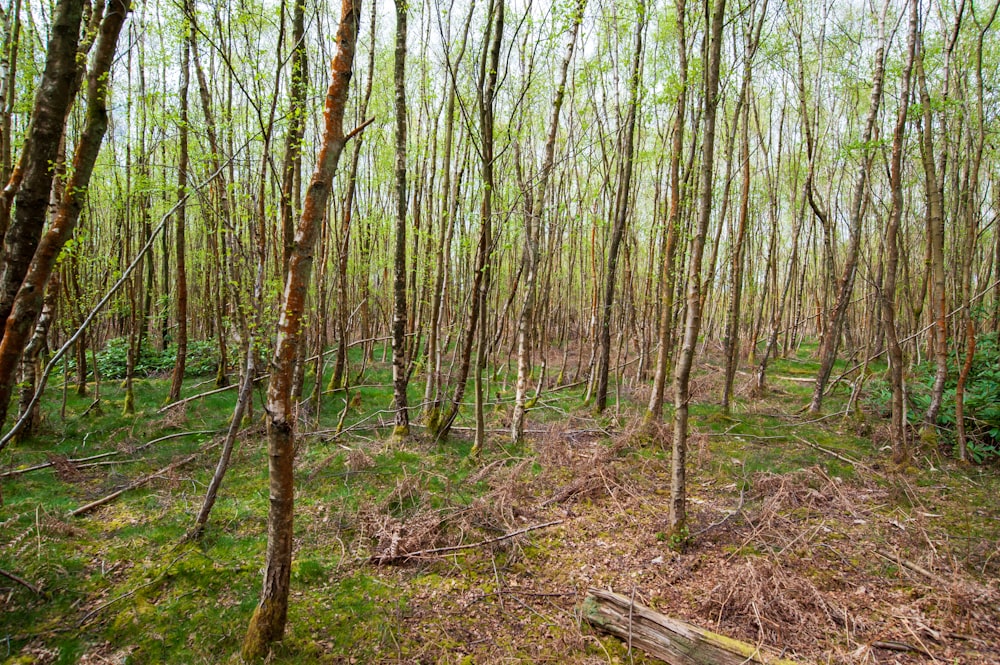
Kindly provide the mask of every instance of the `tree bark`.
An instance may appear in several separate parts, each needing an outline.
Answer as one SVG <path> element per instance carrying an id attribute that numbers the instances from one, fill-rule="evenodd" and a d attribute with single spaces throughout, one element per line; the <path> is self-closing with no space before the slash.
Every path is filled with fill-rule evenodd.
<path id="1" fill-rule="evenodd" d="M 909 31 L 907 57 L 901 77 L 900 100 L 893 137 L 890 166 L 891 207 L 885 233 L 885 271 L 881 294 L 881 311 L 889 364 L 888 370 L 890 387 L 892 391 L 890 430 L 894 461 L 901 465 L 909 459 L 904 415 L 903 356 L 896 325 L 896 293 L 899 258 L 899 230 L 903 207 L 902 174 L 902 157 L 909 104 L 911 77 L 915 54 L 916 37 L 918 28 L 917 18 L 918 14 L 917 0 L 910 0 Z"/>
<path id="2" fill-rule="evenodd" d="M 186 368 L 186 355 L 188 343 L 188 297 L 186 259 L 186 206 L 183 202 L 186 196 L 188 175 L 189 147 L 188 91 L 190 76 L 190 39 L 186 36 L 183 42 L 179 92 L 180 118 L 177 200 L 182 202 L 177 210 L 175 218 L 175 251 L 176 273 L 175 277 L 176 299 L 176 356 L 167 403 L 171 403 L 179 400 Z M 193 28 L 187 22 L 185 30 L 189 31 Z"/>
<path id="3" fill-rule="evenodd" d="M 531 193 L 531 205 L 525 220 L 525 242 L 524 253 L 527 266 L 525 278 L 523 302 L 517 324 L 517 375 L 515 389 L 515 402 L 511 425 L 511 441 L 516 445 L 522 442 L 526 409 L 528 383 L 531 371 L 531 332 L 534 321 L 541 232 L 541 217 L 545 207 L 545 200 L 555 155 L 555 142 L 559 126 L 561 108 L 564 100 L 569 67 L 574 51 L 579 28 L 586 5 L 586 0 L 578 0 L 573 16 L 564 56 L 560 66 L 558 82 L 554 96 L 537 189 Z"/>
<path id="4" fill-rule="evenodd" d="M 601 313 L 595 408 L 597 412 L 603 412 L 606 406 L 609 375 L 611 338 L 610 330 L 616 283 L 620 248 L 629 214 L 629 206 L 633 168 L 635 125 L 639 102 L 643 45 L 642 39 L 647 17 L 644 0 L 639 0 L 629 87 L 630 93 L 624 128 L 621 161 L 618 176 L 618 181 L 607 267 L 604 278 L 605 283 Z"/>
<path id="5" fill-rule="evenodd" d="M 108 124 L 107 102 L 108 80 L 118 37 L 128 9 L 125 0 L 111 0 L 100 24 L 96 49 L 88 76 L 87 107 L 85 125 L 74 154 L 73 167 L 56 216 L 34 251 L 30 266 L 12 304 L 0 346 L 0 423 L 5 421 L 16 374 L 17 365 L 42 308 L 47 284 L 60 252 L 75 228 L 85 201 L 91 176 Z M 29 216 L 19 210 L 30 198 L 22 199 L 19 193 L 14 223 L 20 227 Z M 5 275 L 9 276 L 14 264 L 5 265 Z M 42 216 L 46 207 L 43 202 Z"/>
<path id="6" fill-rule="evenodd" d="M 395 414 L 393 435 L 399 439 L 409 436 L 409 416 L 407 398 L 406 336 L 407 320 L 406 246 L 407 202 L 406 163 L 407 117 L 405 89 L 405 72 L 407 25 L 407 0 L 395 0 L 396 16 L 396 33 L 394 71 L 395 109 L 395 158 L 394 165 L 396 205 L 394 244 L 394 267 L 392 337 L 392 371 Z"/>
<path id="7" fill-rule="evenodd" d="M 675 0 L 677 31 L 680 89 L 677 96 L 675 116 L 671 139 L 670 172 L 670 197 L 663 265 L 659 267 L 662 284 L 660 288 L 658 343 L 656 363 L 652 388 L 645 418 L 647 425 L 660 422 L 663 416 L 664 393 L 673 351 L 672 339 L 674 299 L 677 272 L 675 255 L 680 234 L 681 204 L 683 200 L 680 173 L 684 139 L 688 80 L 688 72 L 686 24 L 686 0 Z"/>
<path id="8" fill-rule="evenodd" d="M 48 202 L 54 175 L 51 165 L 56 161 L 57 151 L 62 140 L 69 110 L 75 96 L 78 77 L 77 57 L 84 4 L 82 0 L 61 0 L 54 9 L 52 26 L 46 54 L 46 61 L 35 99 L 29 128 L 18 163 L 14 168 L 2 194 L 4 200 L 2 212 L 11 216 L 8 226 L 7 219 L 0 219 L 0 227 L 5 231 L 2 255 L 0 259 L 0 321 L 5 326 L 43 232 Z"/>
<path id="9" fill-rule="evenodd" d="M 716 119 L 718 104 L 722 38 L 724 23 L 726 0 L 715 0 L 711 7 L 710 24 L 703 47 L 703 58 L 707 65 L 704 94 L 704 124 L 699 207 L 697 225 L 691 247 L 687 289 L 687 310 L 683 339 L 674 379 L 674 407 L 672 452 L 671 493 L 669 519 L 671 530 L 681 539 L 687 539 L 686 496 L 686 476 L 685 472 L 690 392 L 690 376 L 702 318 L 701 295 L 701 278 L 703 254 L 712 208 Z"/>
<path id="10" fill-rule="evenodd" d="M 347 140 L 343 126 L 355 51 L 360 13 L 360 1 L 343 0 L 340 23 L 336 39 L 338 46 L 332 64 L 332 79 L 326 95 L 323 139 L 317 159 L 317 166 L 306 193 L 301 217 L 296 232 L 281 304 L 277 339 L 272 360 L 267 402 L 270 503 L 265 573 L 260 601 L 251 619 L 242 648 L 244 660 L 258 660 L 264 656 L 272 642 L 281 639 L 286 625 L 292 556 L 294 501 L 294 413 L 291 396 L 293 372 L 301 341 L 301 330 L 317 232 L 326 207 L 339 159 Z"/>

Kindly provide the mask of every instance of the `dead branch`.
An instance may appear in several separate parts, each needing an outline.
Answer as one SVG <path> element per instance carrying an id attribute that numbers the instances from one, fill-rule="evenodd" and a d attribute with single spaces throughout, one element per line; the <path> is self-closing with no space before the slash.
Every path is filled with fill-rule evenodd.
<path id="1" fill-rule="evenodd" d="M 563 523 L 564 519 L 531 526 L 494 538 L 481 541 L 475 543 L 420 550 L 415 552 L 399 554 L 395 559 L 405 561 L 413 559 L 431 557 L 472 549 L 476 549 L 507 540 L 526 533 Z M 380 558 L 378 563 L 385 563 L 389 560 Z"/>
<path id="2" fill-rule="evenodd" d="M 904 653 L 909 652 L 917 653 L 927 657 L 931 657 L 931 654 L 925 650 L 919 647 L 911 645 L 907 643 L 896 641 L 875 641 L 871 643 L 871 647 L 881 649 Z"/>
<path id="3" fill-rule="evenodd" d="M 673 665 L 743 665 L 756 663 L 762 665 L 794 665 L 792 661 L 782 659 L 764 648 L 744 643 L 653 611 L 629 598 L 613 592 L 590 588 L 581 608 L 582 617 L 595 627 L 619 638 L 653 656 Z"/>
<path id="4" fill-rule="evenodd" d="M 152 440 L 135 448 L 135 452 L 143 450 L 157 443 L 176 438 L 205 434 L 211 434 L 213 435 L 221 433 L 222 430 L 200 430 L 196 431 L 188 431 L 169 434 Z M 178 401 L 175 405 L 180 403 Z"/>
<path id="5" fill-rule="evenodd" d="M 0 479 L 18 476 L 34 471 L 52 467 L 55 463 L 49 460 L 48 462 L 22 469 L 17 469 L 0 474 Z M 66 461 L 74 465 L 111 456 L 118 455 L 120 451 L 113 451 L 84 458 L 76 459 L 67 459 Z"/>
<path id="6" fill-rule="evenodd" d="M 121 489 L 106 496 L 89 503 L 68 513 L 68 517 L 76 517 L 84 514 L 96 508 L 106 504 L 116 499 L 127 492 L 142 486 L 154 479 L 164 474 L 181 467 L 191 462 L 197 458 L 198 454 L 191 454 L 186 457 L 174 462 L 159 470 L 153 473 L 138 479 Z"/>
<path id="7" fill-rule="evenodd" d="M 48 598 L 48 595 L 37 586 L 27 581 L 15 574 L 0 568 L 0 575 L 27 588 L 37 595 L 43 598 Z"/>
<path id="8" fill-rule="evenodd" d="M 897 553 L 895 554 L 884 551 L 876 548 L 875 553 L 884 558 L 892 562 L 913 572 L 920 574 L 933 582 L 941 588 L 948 586 L 942 578 L 918 565 L 904 559 Z"/>

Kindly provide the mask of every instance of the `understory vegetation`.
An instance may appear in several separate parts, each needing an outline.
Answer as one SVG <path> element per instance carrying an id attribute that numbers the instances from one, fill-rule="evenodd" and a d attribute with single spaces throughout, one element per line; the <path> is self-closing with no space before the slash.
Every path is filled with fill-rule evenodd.
<path id="1" fill-rule="evenodd" d="M 435 442 L 421 430 L 403 444 L 392 440 L 390 366 L 375 359 L 356 388 L 325 393 L 319 414 L 305 412 L 295 460 L 298 502 L 289 622 L 285 639 L 274 647 L 274 663 L 375 662 L 648 662 L 641 653 L 588 627 L 577 610 L 588 587 L 611 588 L 669 615 L 754 644 L 768 645 L 803 663 L 924 662 L 928 655 L 948 663 L 990 663 L 1000 656 L 995 627 L 1000 621 L 1000 515 L 995 502 L 1000 480 L 991 459 L 982 466 L 955 465 L 947 438 L 915 445 L 916 465 L 900 474 L 887 465 L 884 419 L 867 406 L 878 402 L 880 365 L 875 364 L 859 409 L 843 414 L 853 390 L 845 381 L 832 387 L 830 416 L 789 415 L 808 400 L 816 364 L 809 347 L 775 363 L 768 394 L 751 400 L 739 386 L 733 412 L 696 404 L 690 464 L 691 537 L 673 541 L 666 520 L 670 467 L 668 430 L 650 435 L 638 427 L 646 387 L 622 383 L 617 402 L 599 417 L 583 405 L 583 386 L 548 385 L 535 406 L 526 443 L 513 448 L 499 432 L 491 435 L 480 463 L 469 462 L 469 423 L 461 422 L 447 441 Z M 40 436 L 4 456 L 0 569 L 17 572 L 37 590 L 3 579 L 5 663 L 218 663 L 237 652 L 256 599 L 266 532 L 267 476 L 259 407 L 247 421 L 203 541 L 185 542 L 215 462 L 234 397 L 230 390 L 160 411 L 165 378 L 149 378 L 135 384 L 137 416 L 123 417 L 118 382 L 101 386 L 101 409 L 90 408 L 94 397 L 69 391 L 63 420 L 58 389 L 45 403 Z M 498 367 L 490 378 L 490 431 L 501 431 L 510 413 L 510 374 Z M 721 379 L 711 351 L 694 379 L 696 395 L 713 390 Z M 68 513 L 122 488 L 121 497 L 75 518 Z M 196 457 L 131 490 L 130 484 L 191 455 Z M 194 378 L 183 388 L 187 397 L 212 386 Z"/>

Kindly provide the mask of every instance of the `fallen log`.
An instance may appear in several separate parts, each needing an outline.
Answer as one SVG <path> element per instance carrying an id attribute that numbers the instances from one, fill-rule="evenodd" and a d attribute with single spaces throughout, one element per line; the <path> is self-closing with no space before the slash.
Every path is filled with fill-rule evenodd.
<path id="1" fill-rule="evenodd" d="M 622 639 L 638 649 L 671 665 L 739 665 L 755 663 L 761 665 L 795 665 L 793 661 L 782 659 L 771 651 L 718 634 L 656 612 L 617 593 L 590 588 L 581 608 L 582 616 L 595 627 Z"/>

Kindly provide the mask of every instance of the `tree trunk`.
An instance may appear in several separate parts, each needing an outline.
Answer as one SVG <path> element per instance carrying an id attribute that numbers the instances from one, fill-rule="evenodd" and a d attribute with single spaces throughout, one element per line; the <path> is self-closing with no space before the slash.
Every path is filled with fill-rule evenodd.
<path id="1" fill-rule="evenodd" d="M 179 400 L 186 367 L 186 356 L 188 341 L 188 299 L 186 261 L 186 206 L 183 202 L 187 193 L 189 124 L 188 119 L 188 102 L 190 47 L 190 40 L 186 38 L 183 43 L 179 93 L 180 113 L 179 151 L 177 193 L 177 200 L 182 202 L 178 208 L 175 218 L 175 251 L 176 273 L 175 277 L 176 297 L 176 354 L 167 404 Z"/>
<path id="2" fill-rule="evenodd" d="M 670 198 L 663 263 L 659 268 L 662 283 L 660 290 L 658 342 L 657 356 L 652 388 L 645 418 L 647 425 L 660 422 L 662 418 L 665 387 L 669 373 L 670 360 L 673 355 L 672 340 L 674 299 L 677 272 L 675 258 L 680 232 L 681 205 L 682 201 L 680 170 L 684 138 L 688 80 L 688 73 L 686 25 L 686 0 L 675 0 L 677 18 L 679 71 L 680 83 L 671 138 L 670 171 Z"/>
<path id="3" fill-rule="evenodd" d="M 339 159 L 348 137 L 344 134 L 343 123 L 353 65 L 361 5 L 354 0 L 343 0 L 337 38 L 337 51 L 332 63 L 332 79 L 327 92 L 324 114 L 325 126 L 315 172 L 307 190 L 302 213 L 295 236 L 295 245 L 291 254 L 280 310 L 277 339 L 273 356 L 267 397 L 270 504 L 265 572 L 261 599 L 251 619 L 242 649 L 244 660 L 258 660 L 264 656 L 272 642 L 281 639 L 286 623 L 292 556 L 294 501 L 293 465 L 294 459 L 294 414 L 291 397 L 293 371 L 301 340 L 301 329 L 317 231 L 326 207 Z"/>
<path id="4" fill-rule="evenodd" d="M 888 370 L 890 386 L 892 390 L 890 432 L 894 462 L 904 464 L 909 458 L 906 433 L 903 375 L 903 353 L 899 341 L 896 322 L 896 293 L 899 257 L 899 230 L 903 207 L 902 174 L 902 155 L 909 104 L 911 76 L 915 53 L 915 46 L 918 27 L 917 20 L 918 13 L 917 0 L 910 0 L 909 34 L 906 60 L 902 74 L 899 107 L 893 137 L 890 168 L 891 207 L 885 233 L 885 271 L 881 294 L 882 322 L 885 334 L 889 365 Z"/>
<path id="5" fill-rule="evenodd" d="M 559 77 L 553 101 L 537 189 L 530 194 L 532 203 L 525 220 L 525 244 L 524 253 L 527 266 L 525 278 L 523 304 L 517 321 L 517 374 L 515 390 L 515 402 L 511 426 L 511 441 L 516 445 L 522 442 L 526 409 L 527 389 L 531 371 L 531 330 L 534 322 L 537 274 L 540 253 L 541 219 L 555 155 L 555 142 L 559 126 L 560 114 L 565 94 L 568 71 L 587 0 L 578 0 L 573 16 L 569 38 L 559 72 Z"/>
<path id="6" fill-rule="evenodd" d="M 480 154 L 484 188 L 481 207 L 481 221 L 480 244 L 477 262 L 480 266 L 474 281 L 478 282 L 472 296 L 478 304 L 478 325 L 474 324 L 468 332 L 470 344 L 477 331 L 476 371 L 474 377 L 475 419 L 475 436 L 469 457 L 478 458 L 485 444 L 485 423 L 483 374 L 485 370 L 489 353 L 486 328 L 487 322 L 488 297 L 491 281 L 491 258 L 494 241 L 492 227 L 494 184 L 494 120 L 496 89 L 499 71 L 500 50 L 504 27 L 505 9 L 505 0 L 500 0 L 496 4 L 491 0 L 485 34 L 492 37 L 490 48 L 484 50 L 479 70 L 478 103 L 481 138 Z"/>
<path id="7" fill-rule="evenodd" d="M 630 94 L 623 133 L 623 142 L 610 244 L 608 251 L 608 262 L 604 279 L 605 283 L 601 313 L 595 406 L 596 412 L 603 412 L 606 406 L 609 374 L 611 338 L 610 330 L 617 275 L 618 256 L 629 212 L 633 166 L 635 122 L 638 109 L 641 84 L 642 40 L 646 22 L 646 7 L 643 0 L 639 0 L 630 77 Z"/>
<path id="8" fill-rule="evenodd" d="M 86 198 L 91 175 L 108 125 L 107 102 L 108 86 L 107 82 L 118 37 L 129 6 L 122 0 L 112 0 L 100 24 L 97 46 L 88 76 L 87 107 L 85 125 L 75 151 L 72 170 L 56 216 L 38 244 L 28 271 L 12 305 L 0 346 L 0 424 L 5 420 L 16 375 L 16 367 L 41 311 L 47 284 L 60 252 L 75 228 Z M 15 225 L 28 217 L 21 214 L 20 207 L 24 202 L 18 195 Z"/>
<path id="9" fill-rule="evenodd" d="M 406 364 L 407 295 L 406 272 L 406 238 L 407 208 L 406 165 L 407 116 L 405 90 L 405 74 L 407 19 L 407 0 L 395 0 L 396 16 L 396 33 L 394 71 L 395 109 L 395 160 L 394 165 L 396 204 L 395 232 L 392 337 L 392 365 L 393 391 L 395 414 L 393 435 L 400 439 L 409 436 L 409 418 L 407 398 L 408 374 Z"/>
<path id="10" fill-rule="evenodd" d="M 757 7 L 756 3 L 751 4 L 745 36 L 744 70 L 737 108 L 741 109 L 740 126 L 741 152 L 740 156 L 742 176 L 739 211 L 736 236 L 731 245 L 730 289 L 725 333 L 723 343 L 725 362 L 725 371 L 722 404 L 723 411 L 729 413 L 738 358 L 740 317 L 741 312 L 746 230 L 749 215 L 750 179 L 750 148 L 749 135 L 750 83 L 753 63 L 767 7 L 766 1 L 755 29 L 753 23 Z"/>
<path id="11" fill-rule="evenodd" d="M 673 424 L 671 493 L 669 521 L 672 532 L 681 539 L 687 539 L 686 498 L 686 476 L 685 472 L 690 391 L 690 378 L 701 322 L 701 276 L 704 247 L 711 215 L 713 187 L 715 136 L 721 56 L 721 48 L 726 0 L 714 0 L 711 10 L 709 27 L 703 47 L 703 58 L 707 65 L 704 94 L 704 124 L 699 207 L 697 226 L 691 247 L 687 289 L 687 310 L 683 339 L 674 379 L 674 404 L 675 408 Z"/>
<path id="12" fill-rule="evenodd" d="M 883 7 L 879 22 L 879 43 L 875 56 L 875 70 L 868 117 L 861 139 L 863 153 L 854 191 L 850 213 L 850 239 L 839 286 L 836 304 L 826 331 L 823 337 L 820 352 L 820 370 L 817 376 L 809 409 L 811 413 L 818 413 L 822 407 L 822 401 L 835 359 L 848 308 L 853 294 L 863 223 L 863 203 L 867 193 L 868 179 L 875 150 L 870 146 L 882 99 L 884 77 L 886 44 L 885 23 L 889 4 L 888 0 Z"/>
<path id="13" fill-rule="evenodd" d="M 62 140 L 69 110 L 75 96 L 78 78 L 77 58 L 83 9 L 83 0 L 60 0 L 54 9 L 45 65 L 38 87 L 29 127 L 18 161 L 3 192 L 3 213 L 12 215 L 8 226 L 6 219 L 0 219 L 0 226 L 5 230 L 3 250 L 0 260 L 0 331 L 6 323 L 43 232 L 54 173 L 51 166 L 55 162 L 59 146 Z"/>

